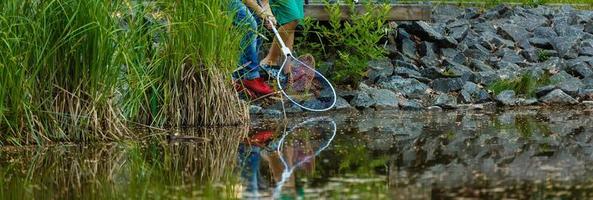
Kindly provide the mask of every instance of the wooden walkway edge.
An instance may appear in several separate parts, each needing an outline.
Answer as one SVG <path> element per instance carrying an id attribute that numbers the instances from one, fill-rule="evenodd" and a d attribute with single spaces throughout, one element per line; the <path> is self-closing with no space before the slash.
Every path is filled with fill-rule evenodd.
<path id="1" fill-rule="evenodd" d="M 430 5 L 408 4 L 391 4 L 391 9 L 387 17 L 387 21 L 430 21 L 432 13 L 431 7 Z M 329 14 L 325 9 L 324 5 L 320 4 L 309 4 L 305 6 L 305 16 L 309 16 L 316 20 L 321 21 L 329 21 Z M 342 19 L 348 19 L 350 11 L 349 6 L 345 5 L 341 5 L 342 15 Z M 357 5 L 357 12 L 366 12 L 363 5 Z"/>

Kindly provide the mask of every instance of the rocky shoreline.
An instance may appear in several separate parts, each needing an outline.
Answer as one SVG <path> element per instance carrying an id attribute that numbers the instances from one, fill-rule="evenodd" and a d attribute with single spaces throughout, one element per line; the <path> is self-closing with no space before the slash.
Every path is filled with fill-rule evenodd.
<path id="1" fill-rule="evenodd" d="M 557 7 L 540 6 L 532 8 L 502 5 L 481 12 L 478 8 L 461 8 L 453 6 L 439 6 L 434 9 L 432 23 L 419 21 L 400 23 L 389 37 L 394 43 L 387 46 L 389 53 L 388 58 L 369 62 L 367 77 L 354 90 L 339 86 L 336 110 L 373 109 L 429 110 L 434 111 L 465 108 L 476 109 L 525 106 L 551 106 L 582 105 L 588 107 L 593 106 L 593 42 L 593 11 L 578 10 L 569 6 Z M 251 105 L 250 114 L 274 117 L 282 116 L 281 103 L 269 106 Z M 302 112 L 301 108 L 288 106 L 287 113 L 295 113 Z"/>

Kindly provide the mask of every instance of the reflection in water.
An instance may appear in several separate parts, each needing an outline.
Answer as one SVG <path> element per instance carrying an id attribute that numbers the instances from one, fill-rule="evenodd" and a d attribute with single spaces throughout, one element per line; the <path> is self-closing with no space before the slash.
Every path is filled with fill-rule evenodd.
<path id="1" fill-rule="evenodd" d="M 261 130 L 256 132 L 250 139 L 247 144 L 242 144 L 240 148 L 243 173 L 242 174 L 247 186 L 246 190 L 245 197 L 265 197 L 265 194 L 260 194 L 260 189 L 266 190 L 268 188 L 260 183 L 263 178 L 260 172 L 261 162 L 263 159 L 266 163 L 274 181 L 275 186 L 272 192 L 272 198 L 277 199 L 283 197 L 302 197 L 304 194 L 303 187 L 298 184 L 296 177 L 295 170 L 298 169 L 310 174 L 314 173 L 315 163 L 315 157 L 328 148 L 335 137 L 337 132 L 336 124 L 331 118 L 323 117 L 309 119 L 298 124 L 287 130 L 285 128 L 279 138 L 273 139 L 273 132 L 269 130 Z"/>
<path id="2" fill-rule="evenodd" d="M 189 131 L 182 132 L 168 140 L 158 138 L 144 142 L 134 142 L 93 146 L 59 146 L 35 149 L 4 148 L 0 155 L 0 199 L 98 199 L 189 198 L 201 196 L 232 196 L 234 192 L 235 172 L 237 153 L 236 147 L 246 134 L 247 129 L 216 129 Z M 220 183 L 229 187 L 213 187 Z"/>
<path id="3" fill-rule="evenodd" d="M 433 112 L 382 112 L 358 114 L 335 114 L 331 120 L 321 120 L 286 126 L 272 123 L 256 124 L 246 140 L 247 130 L 234 128 L 187 132 L 143 141 L 92 146 L 58 146 L 38 149 L 0 147 L 0 199 L 185 199 L 273 198 L 288 199 L 454 199 L 458 198 L 481 199 L 593 199 L 593 112 L 539 109 L 496 112 L 473 111 Z"/>

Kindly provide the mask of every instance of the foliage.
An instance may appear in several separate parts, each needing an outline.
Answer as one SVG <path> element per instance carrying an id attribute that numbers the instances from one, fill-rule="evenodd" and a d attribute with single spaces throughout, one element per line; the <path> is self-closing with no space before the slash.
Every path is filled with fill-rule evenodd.
<path id="1" fill-rule="evenodd" d="M 332 4 L 326 1 L 325 8 L 329 15 L 330 20 L 328 25 L 317 23 L 313 24 L 310 19 L 305 19 L 303 23 L 303 36 L 297 39 L 295 48 L 300 52 L 310 53 L 318 58 L 325 60 L 336 60 L 332 70 L 332 78 L 337 81 L 345 83 L 356 83 L 363 77 L 366 70 L 368 61 L 384 57 L 385 51 L 379 44 L 386 34 L 384 27 L 387 14 L 390 8 L 388 5 L 378 5 L 367 1 L 364 5 L 365 10 L 373 12 L 358 12 L 353 1 L 347 2 L 351 16 L 348 20 L 342 20 L 341 14 L 340 4 Z"/>
<path id="2" fill-rule="evenodd" d="M 116 140 L 132 136 L 127 129 L 129 121 L 156 126 L 200 126 L 237 124 L 248 118 L 245 105 L 240 103 L 226 75 L 237 65 L 236 61 L 240 52 L 239 43 L 243 32 L 232 25 L 233 12 L 228 9 L 228 0 L 179 1 L 161 1 L 139 2 L 134 1 L 36 0 L 5 0 L 0 3 L 0 96 L 0 144 L 39 144 L 56 141 Z"/>
<path id="3" fill-rule="evenodd" d="M 500 80 L 494 83 L 487 88 L 491 90 L 496 94 L 498 94 L 503 91 L 508 90 L 512 90 L 516 93 L 521 95 L 525 95 L 529 97 L 535 96 L 535 90 L 539 87 L 551 84 L 551 80 L 550 79 L 551 75 L 547 72 L 539 77 L 534 77 L 534 75 L 527 73 L 517 78 Z"/>

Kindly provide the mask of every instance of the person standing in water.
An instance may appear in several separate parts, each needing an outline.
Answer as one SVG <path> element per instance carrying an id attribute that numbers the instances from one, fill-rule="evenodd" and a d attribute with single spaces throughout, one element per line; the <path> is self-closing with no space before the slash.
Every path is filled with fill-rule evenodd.
<path id="1" fill-rule="evenodd" d="M 260 61 L 258 55 L 258 49 L 257 22 L 251 11 L 252 11 L 267 23 L 264 23 L 269 30 L 271 27 L 276 25 L 277 21 L 267 5 L 267 0 L 262 1 L 266 1 L 263 7 L 258 4 L 255 0 L 231 0 L 231 10 L 235 12 L 234 21 L 234 25 L 248 31 L 247 32 L 241 42 L 241 47 L 242 51 L 239 69 L 234 72 L 233 76 L 236 80 L 236 89 L 239 91 L 246 91 L 251 96 L 260 96 L 269 94 L 274 92 L 271 86 L 266 83 L 260 76 L 259 70 L 260 66 Z"/>

